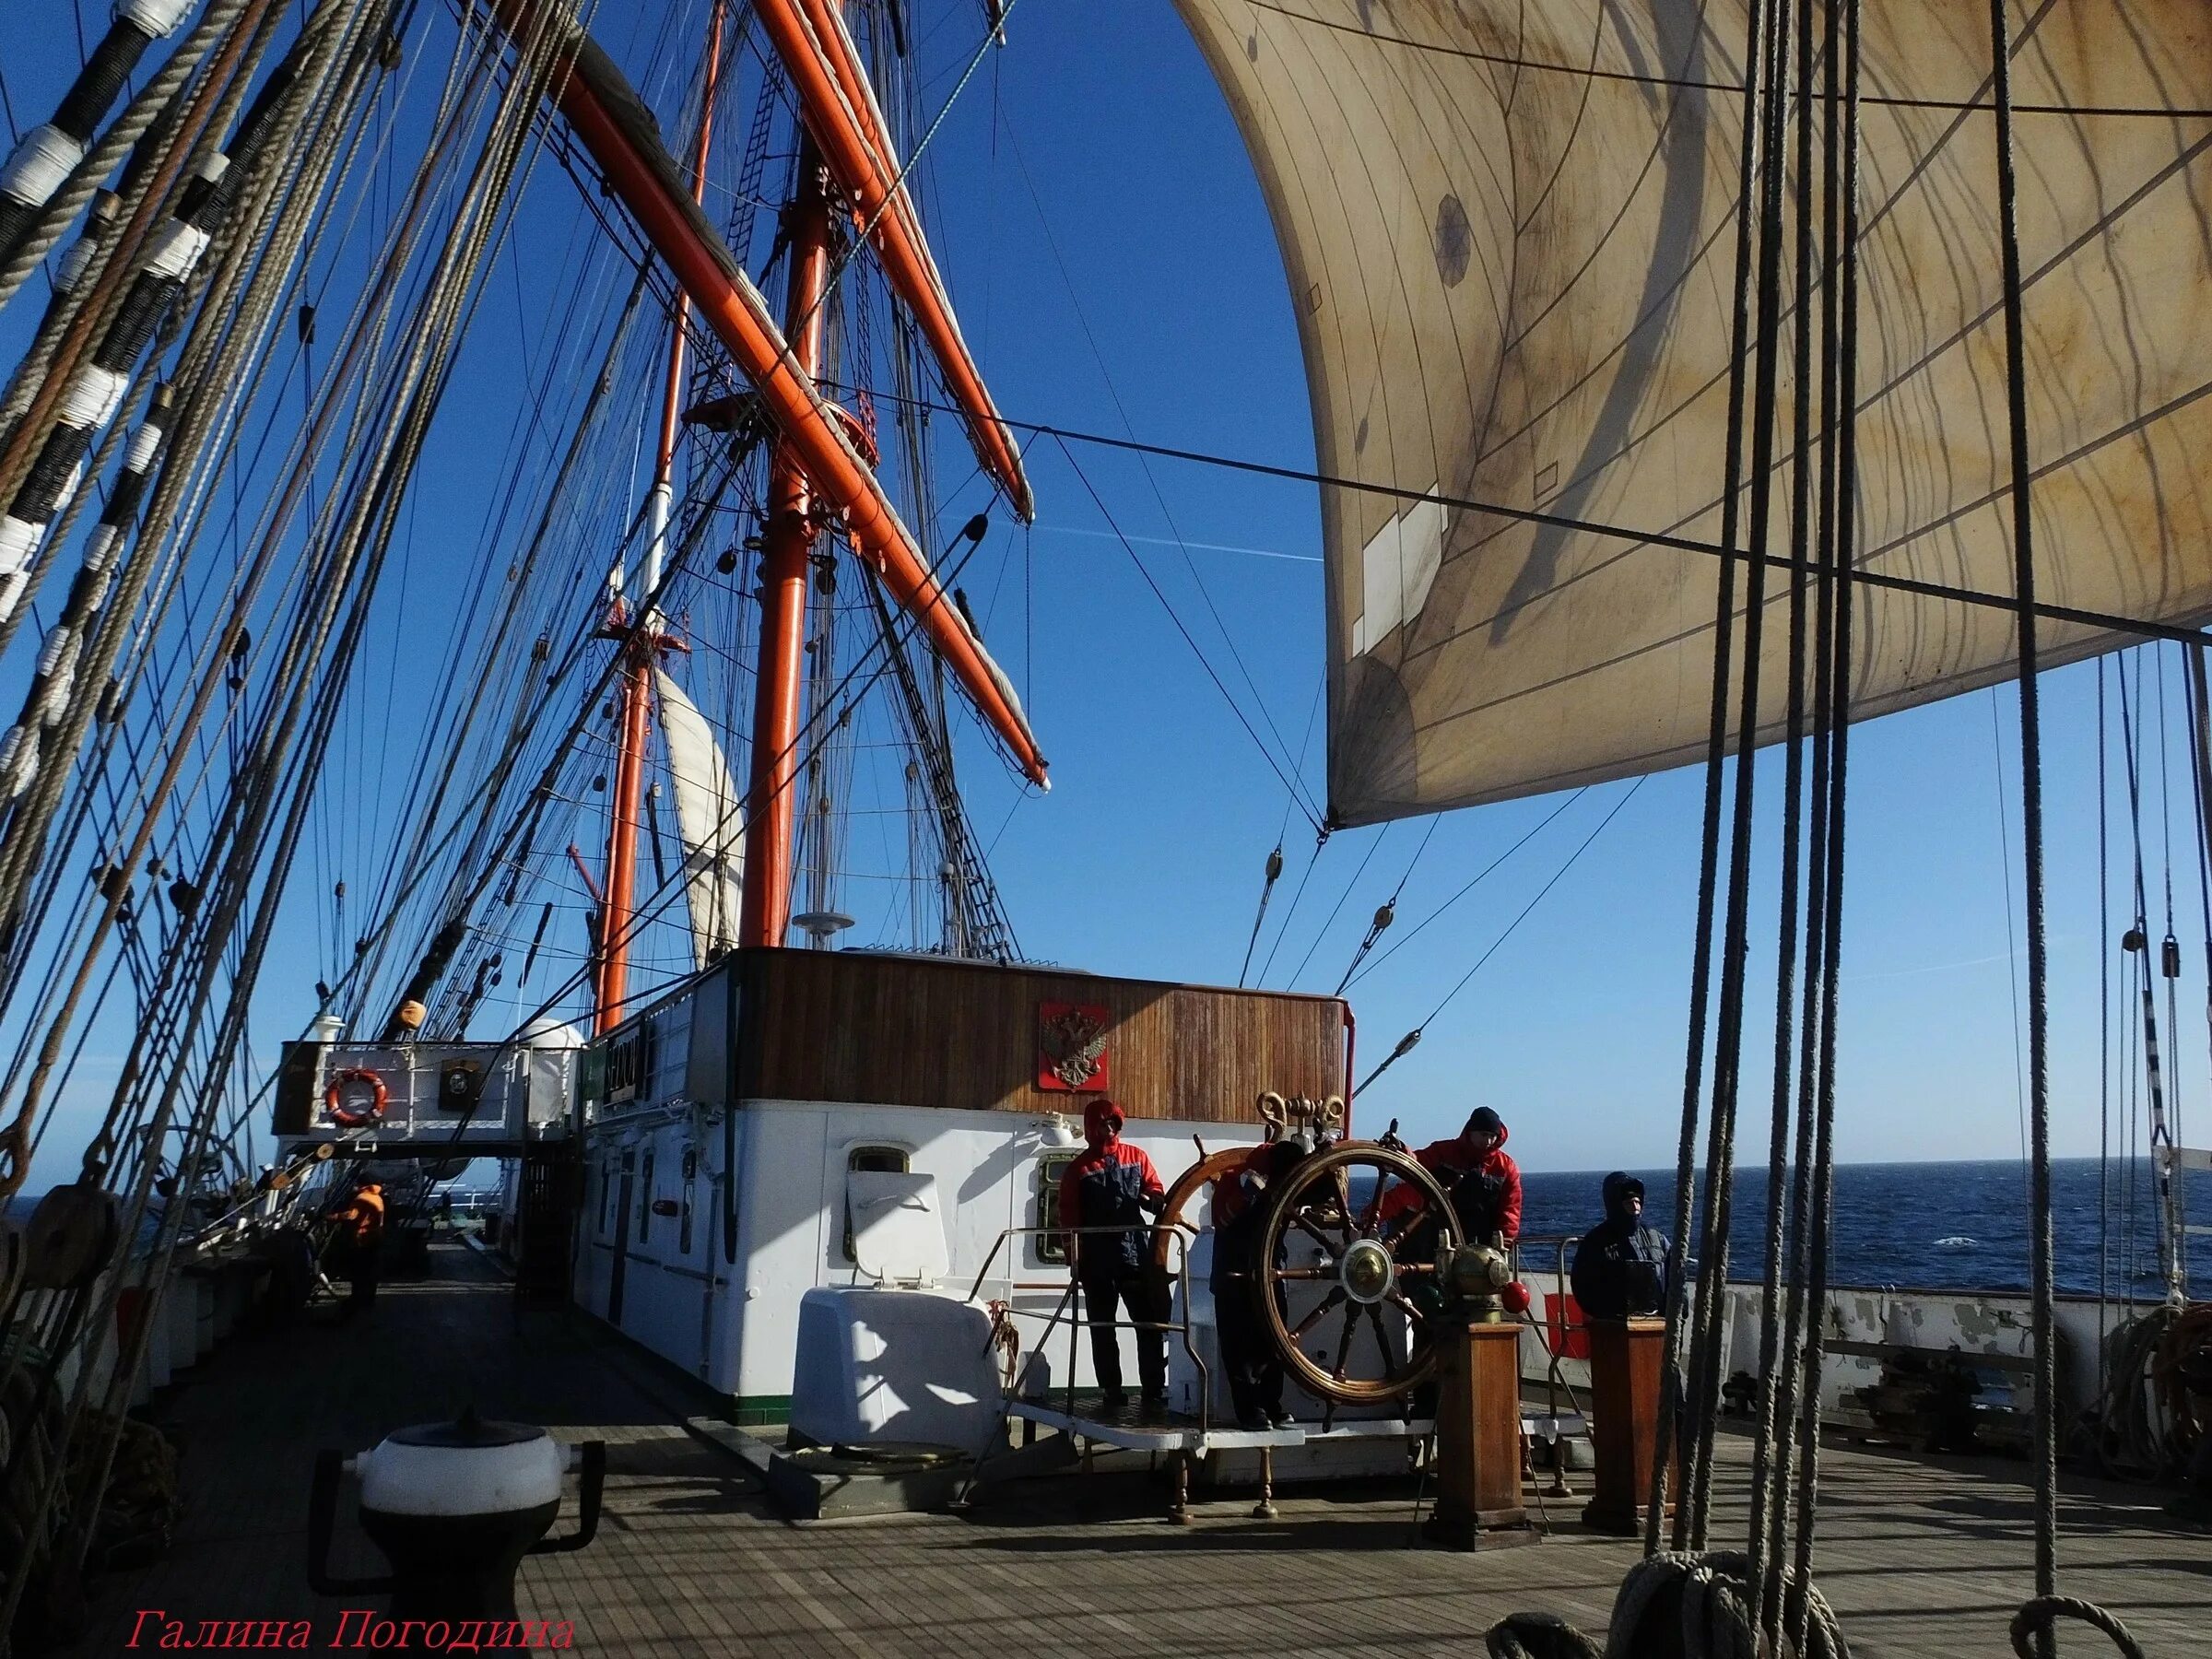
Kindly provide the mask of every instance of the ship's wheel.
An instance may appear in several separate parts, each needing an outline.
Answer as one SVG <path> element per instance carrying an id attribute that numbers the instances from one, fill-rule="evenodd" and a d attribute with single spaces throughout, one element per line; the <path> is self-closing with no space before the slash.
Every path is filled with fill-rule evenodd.
<path id="1" fill-rule="evenodd" d="M 1342 1404 L 1376 1405 L 1404 1396 L 1431 1379 L 1437 1368 L 1435 1262 L 1463 1237 L 1459 1220 L 1441 1182 L 1410 1155 L 1378 1143 L 1344 1143 L 1303 1160 L 1287 1175 L 1272 1197 L 1260 1253 L 1260 1309 L 1288 1371 L 1298 1384 L 1322 1399 Z M 1417 1194 L 1426 1219 L 1418 1226 L 1385 1231 L 1385 1203 L 1402 1205 Z"/>

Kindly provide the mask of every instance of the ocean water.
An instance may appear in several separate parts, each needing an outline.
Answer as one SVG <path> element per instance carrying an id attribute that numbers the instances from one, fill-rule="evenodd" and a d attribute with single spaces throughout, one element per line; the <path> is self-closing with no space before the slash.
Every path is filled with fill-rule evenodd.
<path id="1" fill-rule="evenodd" d="M 2026 1167 L 2014 1161 L 1843 1164 L 1836 1170 L 1831 1283 L 1929 1289 L 2023 1289 L 2030 1285 L 2030 1197 Z M 2057 1287 L 2062 1290 L 2096 1295 L 2103 1279 L 2114 1298 L 2157 1299 L 2162 1292 L 2155 1227 L 2156 1202 L 2148 1159 L 2114 1161 L 2104 1170 L 2105 1250 L 2100 1252 L 2100 1161 L 2085 1159 L 2053 1161 L 2053 1228 Z M 1524 1172 L 1524 1240 L 1582 1232 L 1601 1218 L 1600 1172 Z M 1730 1228 L 1730 1277 L 1755 1280 L 1764 1270 L 1767 1182 L 1764 1164 L 1737 1170 Z M 1647 1186 L 1646 1219 L 1664 1232 L 1672 1231 L 1674 1172 L 1634 1171 Z M 2190 1239 L 2190 1284 L 2196 1296 L 2212 1295 L 2212 1236 Z M 2193 1182 L 2196 1222 L 2212 1221 L 2212 1175 L 2182 1176 L 2185 1197 Z M 1555 1259 L 1548 1248 L 1523 1252 L 1524 1273 L 1547 1272 Z M 1785 1226 L 1791 1192 L 1784 1186 Z"/>

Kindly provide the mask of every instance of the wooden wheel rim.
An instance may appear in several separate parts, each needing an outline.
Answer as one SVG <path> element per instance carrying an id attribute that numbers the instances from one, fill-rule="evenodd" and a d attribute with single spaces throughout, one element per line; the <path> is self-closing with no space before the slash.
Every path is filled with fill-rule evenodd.
<path id="1" fill-rule="evenodd" d="M 1167 1191 L 1157 1229 L 1151 1234 L 1153 1268 L 1159 1275 L 1171 1277 L 1170 1226 L 1181 1230 L 1188 1240 L 1196 1238 L 1199 1229 L 1183 1218 L 1183 1212 L 1202 1190 L 1241 1168 L 1253 1147 L 1241 1145 L 1207 1154 L 1184 1170 Z"/>

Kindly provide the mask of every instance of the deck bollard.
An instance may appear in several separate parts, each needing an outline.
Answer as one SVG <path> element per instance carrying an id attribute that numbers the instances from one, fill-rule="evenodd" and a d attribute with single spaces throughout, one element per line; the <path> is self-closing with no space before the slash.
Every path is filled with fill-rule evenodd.
<path id="1" fill-rule="evenodd" d="M 605 1468 L 605 1442 L 563 1448 L 541 1428 L 482 1419 L 470 1408 L 456 1421 L 404 1428 L 353 1459 L 333 1450 L 318 1453 L 309 1519 L 309 1583 L 319 1594 L 387 1594 L 394 1618 L 436 1620 L 517 1618 L 513 1576 L 526 1555 L 580 1550 L 594 1539 L 599 1517 Z M 359 1479 L 359 1524 L 392 1565 L 387 1577 L 335 1581 L 327 1571 L 343 1475 L 349 1471 Z M 572 1465 L 581 1471 L 577 1530 L 560 1538 L 545 1537 L 559 1510 L 563 1473 Z"/>

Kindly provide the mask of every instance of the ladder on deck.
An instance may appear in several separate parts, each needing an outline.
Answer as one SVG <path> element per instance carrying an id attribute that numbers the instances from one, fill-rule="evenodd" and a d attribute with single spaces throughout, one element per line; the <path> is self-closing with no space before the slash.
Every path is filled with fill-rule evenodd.
<path id="1" fill-rule="evenodd" d="M 582 1164 L 572 1143 L 564 1141 L 529 1147 L 522 1159 L 514 1294 L 518 1307 L 533 1309 L 566 1306 L 571 1299 L 575 1223 L 581 1194 Z"/>

